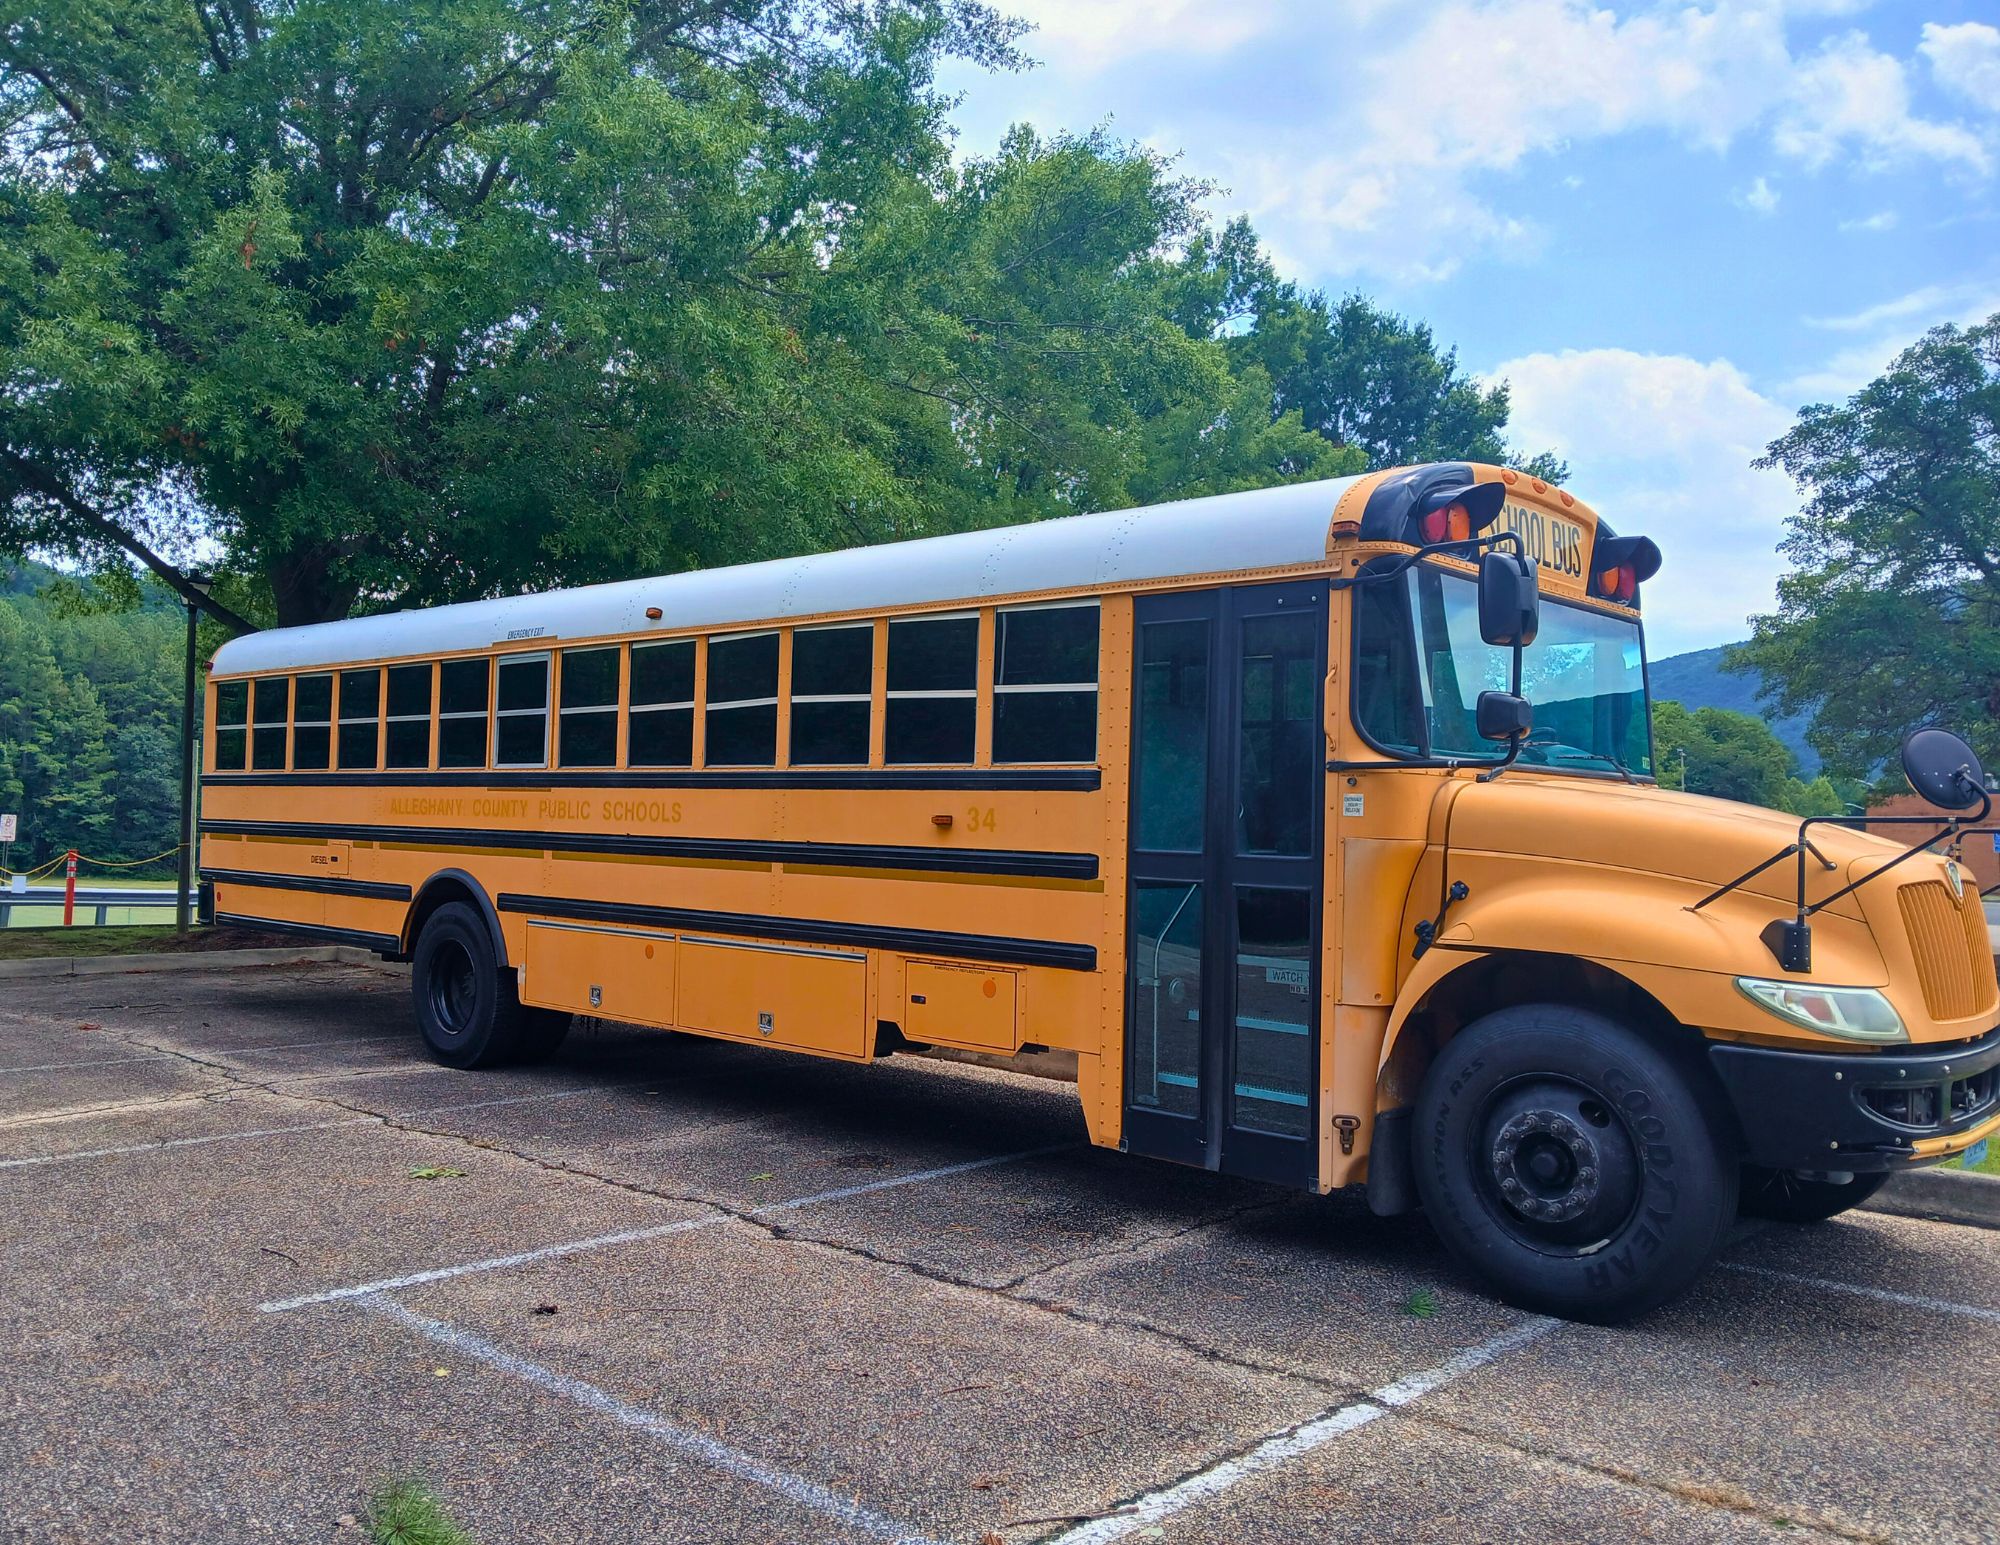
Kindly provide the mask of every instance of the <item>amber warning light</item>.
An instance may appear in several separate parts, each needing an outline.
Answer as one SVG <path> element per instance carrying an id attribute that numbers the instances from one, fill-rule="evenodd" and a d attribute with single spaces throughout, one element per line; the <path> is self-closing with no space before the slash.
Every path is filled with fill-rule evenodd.
<path id="1" fill-rule="evenodd" d="M 1656 544 L 1642 536 L 1629 537 L 1605 537 L 1598 542 L 1593 561 L 1593 588 L 1596 595 L 1628 605 L 1634 601 L 1639 585 L 1657 573 L 1662 563 L 1662 556 Z"/>
<path id="2" fill-rule="evenodd" d="M 1487 483 L 1440 490 L 1428 496 L 1430 506 L 1417 516 L 1417 532 L 1423 545 L 1451 542 L 1468 542 L 1492 525 L 1502 512 L 1505 496 L 1503 485 Z"/>

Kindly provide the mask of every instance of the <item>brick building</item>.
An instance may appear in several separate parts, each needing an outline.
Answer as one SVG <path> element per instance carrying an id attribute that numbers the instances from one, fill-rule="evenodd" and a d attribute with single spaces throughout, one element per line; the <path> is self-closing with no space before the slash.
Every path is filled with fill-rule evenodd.
<path id="1" fill-rule="evenodd" d="M 1893 840 L 1905 843 L 1921 841 L 1937 829 L 1923 827 L 1873 826 L 1874 817 L 1933 814 L 1942 816 L 1946 813 L 1914 793 L 1906 793 L 1892 797 L 1869 807 L 1870 829 Z M 2000 852 L 1996 852 L 1994 835 L 1978 834 L 1962 839 L 1961 860 L 1982 893 L 2000 885 Z M 1996 809 L 1988 824 L 2000 824 L 2000 800 L 1996 800 Z"/>

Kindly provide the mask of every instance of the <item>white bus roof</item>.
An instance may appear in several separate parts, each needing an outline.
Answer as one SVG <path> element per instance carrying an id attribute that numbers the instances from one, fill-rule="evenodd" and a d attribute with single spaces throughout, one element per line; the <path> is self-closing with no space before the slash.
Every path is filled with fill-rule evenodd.
<path id="1" fill-rule="evenodd" d="M 1053 590 L 1110 588 L 1124 583 L 1324 562 L 1335 505 L 1357 478 L 1342 478 L 657 577 L 412 610 L 250 634 L 225 643 L 213 660 L 213 674 L 230 675 L 312 668 L 352 661 L 448 654 L 531 640 L 540 643 L 640 632 L 664 633 L 992 598 Z M 656 621 L 644 615 L 654 606 L 664 614 Z"/>

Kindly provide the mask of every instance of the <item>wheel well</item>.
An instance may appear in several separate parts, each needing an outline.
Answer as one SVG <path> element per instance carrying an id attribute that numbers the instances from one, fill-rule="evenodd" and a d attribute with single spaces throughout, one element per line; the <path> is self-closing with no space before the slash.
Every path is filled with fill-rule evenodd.
<path id="1" fill-rule="evenodd" d="M 485 920 L 493 943 L 496 961 L 503 970 L 509 965 L 505 939 L 495 908 L 478 881 L 462 871 L 446 870 L 425 882 L 409 912 L 402 937 L 402 954 L 407 958 L 427 921 L 442 906 L 455 902 L 470 904 Z"/>
<path id="2" fill-rule="evenodd" d="M 1699 1056 L 1701 1036 L 1678 1022 L 1651 994 L 1609 968 L 1570 956 L 1511 951 L 1488 954 L 1449 974 L 1434 985 L 1407 1018 L 1379 1078 L 1380 1108 L 1389 1109 L 1411 1105 L 1437 1051 L 1464 1026 L 1496 1010 L 1532 1003 L 1559 1003 L 1595 1011 L 1622 1021 L 1678 1056 Z"/>

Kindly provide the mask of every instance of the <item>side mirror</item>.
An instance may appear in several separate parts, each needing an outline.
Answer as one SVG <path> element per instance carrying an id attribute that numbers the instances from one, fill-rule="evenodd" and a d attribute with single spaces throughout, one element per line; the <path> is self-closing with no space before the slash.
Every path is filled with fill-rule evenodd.
<path id="1" fill-rule="evenodd" d="M 1478 606 L 1481 638 L 1489 645 L 1510 648 L 1534 643 L 1539 625 L 1539 589 L 1534 567 L 1525 559 L 1508 551 L 1488 551 L 1481 559 L 1478 582 Z"/>
<path id="2" fill-rule="evenodd" d="M 1915 731 L 1902 743 L 1901 762 L 1910 787 L 1920 796 L 1942 809 L 1960 811 L 1979 805 L 1985 796 L 1985 775 L 1976 755 L 1964 740 L 1948 731 L 1933 728 Z"/>
<path id="3" fill-rule="evenodd" d="M 1477 732 L 1483 739 L 1499 742 L 1518 740 L 1526 736 L 1532 727 L 1532 707 L 1524 697 L 1508 692 L 1485 690 L 1476 699 L 1475 722 Z"/>

